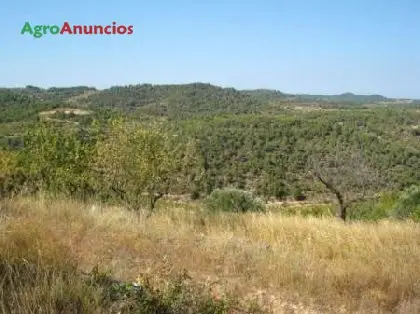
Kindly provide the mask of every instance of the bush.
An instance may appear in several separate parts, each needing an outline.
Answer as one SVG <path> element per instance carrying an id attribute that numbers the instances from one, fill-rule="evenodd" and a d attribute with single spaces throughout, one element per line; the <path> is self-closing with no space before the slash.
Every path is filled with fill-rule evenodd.
<path id="1" fill-rule="evenodd" d="M 280 200 L 284 200 L 288 196 L 289 192 L 286 187 L 282 186 L 279 186 L 275 188 L 274 193 L 273 193 L 276 198 L 276 199 Z"/>
<path id="2" fill-rule="evenodd" d="M 198 200 L 200 197 L 200 191 L 196 189 L 195 189 L 191 192 L 190 196 L 191 200 Z"/>
<path id="3" fill-rule="evenodd" d="M 206 203 L 207 209 L 214 212 L 218 211 L 233 212 L 238 212 L 242 213 L 249 212 L 260 212 L 265 210 L 265 204 L 261 199 L 256 197 L 250 192 L 238 189 L 230 188 L 224 189 L 217 189 L 213 191 L 207 199 Z"/>
<path id="4" fill-rule="evenodd" d="M 351 207 L 349 211 L 349 219 L 352 220 L 375 221 L 392 217 L 392 212 L 395 205 L 399 197 L 397 192 L 388 192 L 383 194 L 378 198 L 365 200 L 365 201 L 358 203 Z"/>
<path id="5" fill-rule="evenodd" d="M 293 197 L 295 201 L 302 201 L 306 200 L 306 196 L 304 195 L 302 190 L 299 188 L 295 188 L 293 191 Z"/>
<path id="6" fill-rule="evenodd" d="M 393 216 L 398 219 L 403 219 L 410 218 L 416 220 L 420 220 L 420 186 L 412 186 L 402 193 L 395 205 L 393 209 Z"/>

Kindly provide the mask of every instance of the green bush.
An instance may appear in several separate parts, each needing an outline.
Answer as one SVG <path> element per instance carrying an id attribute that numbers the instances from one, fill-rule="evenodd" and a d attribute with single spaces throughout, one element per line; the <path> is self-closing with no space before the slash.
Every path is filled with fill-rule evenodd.
<path id="1" fill-rule="evenodd" d="M 393 209 L 398 199 L 398 194 L 394 192 L 392 193 L 388 193 L 383 195 L 378 199 L 367 200 L 356 205 L 351 208 L 349 212 L 349 219 L 353 220 L 376 221 L 382 219 L 391 217 Z"/>
<path id="2" fill-rule="evenodd" d="M 285 186 L 281 185 L 277 186 L 276 186 L 273 192 L 273 195 L 279 200 L 283 200 L 288 196 L 289 192 Z"/>
<path id="3" fill-rule="evenodd" d="M 393 216 L 398 219 L 405 219 L 410 218 L 416 220 L 420 220 L 420 186 L 412 186 L 402 193 L 395 205 L 393 209 Z"/>
<path id="4" fill-rule="evenodd" d="M 238 212 L 242 213 L 249 212 L 260 212 L 265 210 L 265 205 L 263 201 L 259 198 L 254 196 L 251 192 L 233 188 L 228 188 L 224 189 L 217 189 L 212 192 L 207 199 L 206 202 L 207 209 L 213 212 L 219 211 L 230 212 Z"/>

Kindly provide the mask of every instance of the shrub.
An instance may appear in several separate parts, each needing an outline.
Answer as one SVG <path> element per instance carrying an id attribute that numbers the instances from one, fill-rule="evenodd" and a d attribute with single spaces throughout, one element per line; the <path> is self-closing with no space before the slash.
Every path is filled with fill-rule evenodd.
<path id="1" fill-rule="evenodd" d="M 392 216 L 392 211 L 395 204 L 398 199 L 398 194 L 394 192 L 381 195 L 380 199 L 375 199 L 367 200 L 352 206 L 349 212 L 349 219 L 354 220 L 374 221 L 378 221 L 382 219 L 388 218 Z"/>
<path id="2" fill-rule="evenodd" d="M 227 188 L 225 189 L 217 189 L 212 192 L 207 199 L 206 204 L 208 210 L 212 211 L 239 212 L 243 213 L 251 211 L 252 212 L 260 212 L 265 210 L 265 205 L 263 201 L 259 198 L 254 196 L 251 192 L 233 188 Z"/>
<path id="3" fill-rule="evenodd" d="M 420 186 L 412 186 L 402 193 L 395 205 L 393 209 L 393 216 L 398 219 L 403 219 L 410 218 L 416 220 L 420 220 Z"/>
<path id="4" fill-rule="evenodd" d="M 283 200 L 288 196 L 289 192 L 286 187 L 282 186 L 278 186 L 274 189 L 274 193 L 273 193 L 277 200 Z"/>
<path id="5" fill-rule="evenodd" d="M 293 198 L 297 201 L 302 201 L 306 200 L 306 196 L 304 195 L 302 190 L 299 188 L 295 188 L 293 191 Z"/>
<path id="6" fill-rule="evenodd" d="M 200 198 L 200 191 L 196 189 L 195 189 L 191 192 L 190 196 L 191 200 L 196 200 Z"/>

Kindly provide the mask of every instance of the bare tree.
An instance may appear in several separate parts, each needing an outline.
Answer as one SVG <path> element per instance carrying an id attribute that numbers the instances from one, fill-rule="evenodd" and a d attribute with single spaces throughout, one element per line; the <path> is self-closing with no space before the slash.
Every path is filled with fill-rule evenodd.
<path id="1" fill-rule="evenodd" d="M 312 154 L 308 159 L 307 170 L 310 175 L 323 185 L 324 188 L 333 195 L 337 201 L 337 208 L 336 217 L 345 221 L 347 217 L 347 211 L 350 206 L 355 203 L 369 198 L 373 198 L 376 192 L 381 188 L 385 186 L 385 179 L 375 167 L 373 163 L 364 153 L 363 149 L 356 147 L 349 148 L 337 146 L 335 153 L 333 152 Z"/>

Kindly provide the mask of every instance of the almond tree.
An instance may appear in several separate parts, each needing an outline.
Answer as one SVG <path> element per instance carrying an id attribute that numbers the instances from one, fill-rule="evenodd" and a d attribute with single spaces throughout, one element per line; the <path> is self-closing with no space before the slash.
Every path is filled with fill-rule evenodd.
<path id="1" fill-rule="evenodd" d="M 345 221 L 347 217 L 347 211 L 350 206 L 355 203 L 365 199 L 374 197 L 376 191 L 385 186 L 385 179 L 374 166 L 372 161 L 368 158 L 360 148 L 348 148 L 344 147 L 337 147 L 335 152 L 321 153 L 313 154 L 308 158 L 307 169 L 310 175 L 323 185 L 324 188 L 334 196 L 337 201 L 337 208 L 336 217 Z"/>
<path id="2" fill-rule="evenodd" d="M 101 184 L 108 190 L 112 191 L 131 208 L 138 210 L 144 197 L 148 198 L 149 215 L 154 211 L 157 201 L 167 194 L 171 185 L 179 184 L 178 180 L 182 180 L 182 175 L 179 171 L 180 165 L 185 163 L 187 158 L 191 157 L 191 153 L 184 153 L 182 159 L 178 158 L 180 150 L 186 149 L 184 145 L 175 137 L 165 132 L 161 126 L 157 124 L 142 126 L 128 123 L 121 120 L 115 120 L 111 125 L 107 136 L 98 142 L 97 151 L 97 158 L 94 166 L 100 175 Z"/>

